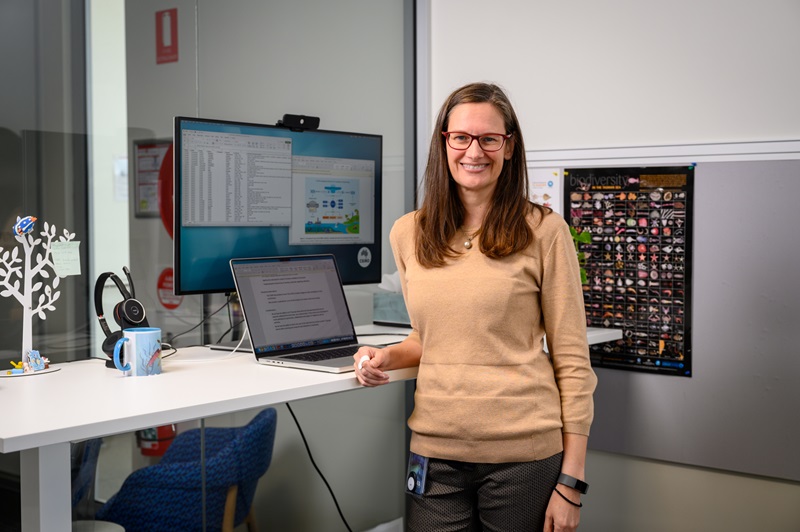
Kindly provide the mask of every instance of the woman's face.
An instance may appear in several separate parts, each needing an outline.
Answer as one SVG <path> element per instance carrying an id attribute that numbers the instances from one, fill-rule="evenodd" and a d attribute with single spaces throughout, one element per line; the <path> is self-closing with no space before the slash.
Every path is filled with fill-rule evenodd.
<path id="1" fill-rule="evenodd" d="M 452 177 L 462 191 L 479 192 L 491 194 L 495 188 L 504 163 L 511 158 L 513 138 L 506 140 L 501 150 L 491 152 L 482 150 L 478 141 L 474 139 L 466 150 L 455 150 L 446 143 L 448 164 Z M 466 103 L 455 106 L 451 111 L 447 128 L 449 132 L 464 132 L 476 136 L 491 133 L 506 134 L 503 117 L 492 103 Z"/>

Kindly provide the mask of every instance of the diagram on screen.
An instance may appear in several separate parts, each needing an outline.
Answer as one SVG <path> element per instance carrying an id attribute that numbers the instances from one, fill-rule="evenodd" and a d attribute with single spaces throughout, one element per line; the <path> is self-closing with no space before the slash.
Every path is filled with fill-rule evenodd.
<path id="1" fill-rule="evenodd" d="M 359 206 L 359 181 L 354 179 L 342 179 L 306 178 L 306 194 L 305 235 L 338 234 L 356 235 L 360 234 Z"/>

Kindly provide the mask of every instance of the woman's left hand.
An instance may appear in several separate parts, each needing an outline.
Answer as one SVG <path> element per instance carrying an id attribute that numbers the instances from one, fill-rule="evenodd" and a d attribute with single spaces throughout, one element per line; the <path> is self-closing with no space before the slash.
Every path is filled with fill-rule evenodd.
<path id="1" fill-rule="evenodd" d="M 553 491 L 546 511 L 544 532 L 574 532 L 578 527 L 580 519 L 580 508 L 571 504 L 563 499 L 559 494 Z M 576 490 L 559 484 L 557 489 L 571 500 L 579 503 L 580 494 Z"/>

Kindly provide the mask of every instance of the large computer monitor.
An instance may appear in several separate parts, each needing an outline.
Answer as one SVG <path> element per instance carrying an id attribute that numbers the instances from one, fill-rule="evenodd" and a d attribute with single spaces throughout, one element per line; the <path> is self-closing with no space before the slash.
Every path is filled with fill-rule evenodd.
<path id="1" fill-rule="evenodd" d="M 202 118 L 176 117 L 174 123 L 174 292 L 178 294 L 233 293 L 235 288 L 229 264 L 232 258 L 328 253 L 335 255 L 343 282 L 347 284 L 379 283 L 381 275 L 381 224 L 382 136 L 372 134 L 318 130 L 293 130 L 287 127 Z"/>

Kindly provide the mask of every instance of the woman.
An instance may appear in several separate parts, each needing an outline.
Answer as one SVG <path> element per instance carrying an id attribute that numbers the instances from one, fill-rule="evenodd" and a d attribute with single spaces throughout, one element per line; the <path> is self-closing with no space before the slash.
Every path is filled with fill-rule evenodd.
<path id="1" fill-rule="evenodd" d="M 431 142 L 421 209 L 399 218 L 392 229 L 390 238 L 413 330 L 404 342 L 380 349 L 364 347 L 355 355 L 356 377 L 364 387 L 388 383 L 387 370 L 419 365 L 414 410 L 408 422 L 412 431 L 411 452 L 427 459 L 426 485 L 410 500 L 408 530 L 575 530 L 579 521 L 580 494 L 585 492 L 584 473 L 587 439 L 593 415 L 592 395 L 597 381 L 589 362 L 579 267 L 568 227 L 560 216 L 527 200 L 528 184 L 524 145 L 519 123 L 507 96 L 496 85 L 475 83 L 453 91 L 441 108 Z M 550 356 L 544 351 L 546 333 Z"/>

